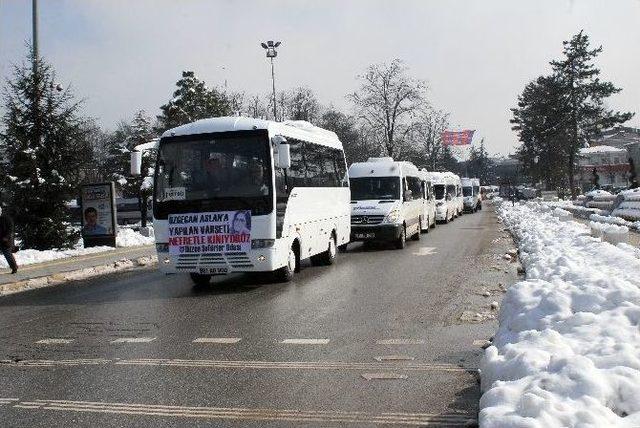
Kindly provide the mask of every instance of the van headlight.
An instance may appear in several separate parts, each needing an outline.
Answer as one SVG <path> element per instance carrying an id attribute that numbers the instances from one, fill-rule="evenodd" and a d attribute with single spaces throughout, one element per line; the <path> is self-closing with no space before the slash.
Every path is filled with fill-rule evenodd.
<path id="1" fill-rule="evenodd" d="M 270 248 L 274 246 L 275 240 L 273 239 L 256 239 L 251 241 L 251 248 L 253 249 Z"/>
<path id="2" fill-rule="evenodd" d="M 393 209 L 387 214 L 385 218 L 385 222 L 390 223 L 397 223 L 401 216 L 400 210 L 396 209 Z"/>

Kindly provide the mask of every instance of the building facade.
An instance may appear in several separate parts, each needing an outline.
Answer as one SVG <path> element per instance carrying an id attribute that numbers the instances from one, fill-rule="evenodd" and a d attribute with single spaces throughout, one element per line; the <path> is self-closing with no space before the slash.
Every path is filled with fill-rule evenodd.
<path id="1" fill-rule="evenodd" d="M 598 145 L 581 149 L 578 156 L 578 166 L 576 180 L 583 192 L 589 191 L 595 187 L 597 176 L 598 187 L 607 190 L 616 190 L 628 187 L 628 181 L 630 169 L 628 159 L 628 153 L 626 148 L 621 148 L 605 145 Z"/>

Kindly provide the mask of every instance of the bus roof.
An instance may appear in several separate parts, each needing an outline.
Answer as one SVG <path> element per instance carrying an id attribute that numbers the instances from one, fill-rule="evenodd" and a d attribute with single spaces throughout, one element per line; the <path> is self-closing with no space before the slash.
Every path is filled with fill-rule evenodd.
<path id="1" fill-rule="evenodd" d="M 432 177 L 432 184 L 460 184 L 460 180 L 459 176 L 449 171 L 443 172 L 435 172 L 431 173 Z"/>
<path id="2" fill-rule="evenodd" d="M 203 119 L 168 130 L 163 133 L 162 137 L 182 136 L 212 133 L 263 129 L 269 131 L 270 135 L 281 135 L 286 137 L 308 141 L 332 147 L 342 149 L 342 144 L 335 133 L 315 126 L 308 122 L 304 121 L 291 121 L 279 122 L 238 116 L 236 117 L 222 117 Z"/>
<path id="3" fill-rule="evenodd" d="M 349 176 L 354 178 L 370 176 L 376 177 L 393 176 L 413 176 L 420 177 L 421 175 L 420 171 L 411 162 L 401 161 L 395 161 L 391 158 L 371 158 L 366 162 L 357 162 L 352 164 L 349 168 Z"/>

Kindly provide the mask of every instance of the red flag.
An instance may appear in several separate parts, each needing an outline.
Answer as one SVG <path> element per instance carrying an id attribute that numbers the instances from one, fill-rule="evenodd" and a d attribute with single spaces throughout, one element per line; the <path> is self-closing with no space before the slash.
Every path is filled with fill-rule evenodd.
<path id="1" fill-rule="evenodd" d="M 471 144 L 475 130 L 451 131 L 446 130 L 441 133 L 442 141 L 444 146 L 453 145 L 467 145 Z"/>

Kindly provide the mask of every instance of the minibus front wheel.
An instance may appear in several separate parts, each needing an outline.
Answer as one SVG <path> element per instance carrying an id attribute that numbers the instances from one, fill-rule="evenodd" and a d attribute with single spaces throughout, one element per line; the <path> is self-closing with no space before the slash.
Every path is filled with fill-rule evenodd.
<path id="1" fill-rule="evenodd" d="M 280 282 L 288 282 L 292 280 L 294 273 L 299 271 L 300 263 L 299 252 L 299 246 L 297 245 L 297 241 L 294 241 L 289 251 L 287 259 L 287 263 L 281 268 L 275 271 L 275 275 L 276 279 Z"/>
<path id="2" fill-rule="evenodd" d="M 404 249 L 406 245 L 406 226 L 402 226 L 404 227 L 401 227 L 400 236 L 395 240 L 394 244 L 397 249 Z"/>

